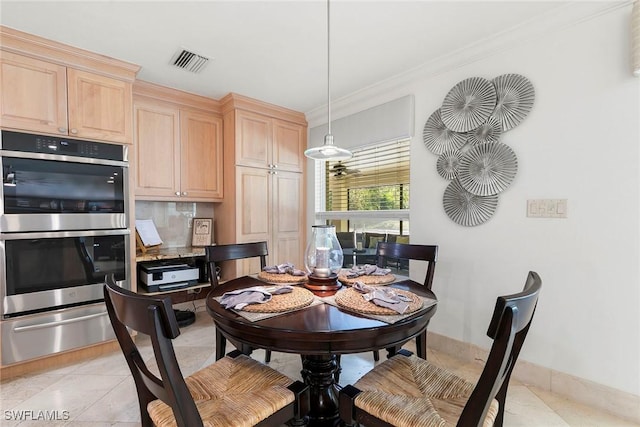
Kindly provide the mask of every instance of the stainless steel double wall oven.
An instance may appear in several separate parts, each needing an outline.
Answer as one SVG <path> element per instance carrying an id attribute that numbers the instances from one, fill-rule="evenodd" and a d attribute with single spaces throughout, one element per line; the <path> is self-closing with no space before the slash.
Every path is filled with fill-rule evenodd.
<path id="1" fill-rule="evenodd" d="M 128 147 L 118 145 L 6 131 L 1 132 L 0 158 L 3 182 L 0 192 L 0 294 L 1 365 L 6 365 L 111 339 L 113 335 L 103 300 L 103 282 L 106 274 L 114 273 L 119 285 L 130 289 L 129 252 L 130 234 L 128 216 Z"/>

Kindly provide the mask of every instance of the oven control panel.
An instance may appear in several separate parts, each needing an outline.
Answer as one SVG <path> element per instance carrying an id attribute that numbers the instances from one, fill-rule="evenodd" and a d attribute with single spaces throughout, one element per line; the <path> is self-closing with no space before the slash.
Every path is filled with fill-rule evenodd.
<path id="1" fill-rule="evenodd" d="M 49 154 L 71 156 L 87 158 L 111 160 L 121 161 L 126 160 L 124 153 L 124 147 L 119 145 L 90 141 L 78 140 L 60 137 L 40 135 L 2 130 L 1 146 L 3 150 Z"/>

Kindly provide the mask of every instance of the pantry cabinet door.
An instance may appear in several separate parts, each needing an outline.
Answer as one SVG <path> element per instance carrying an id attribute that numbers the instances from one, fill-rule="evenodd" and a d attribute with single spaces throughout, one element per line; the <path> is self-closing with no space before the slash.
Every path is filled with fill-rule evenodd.
<path id="1" fill-rule="evenodd" d="M 304 185 L 303 174 L 279 170 L 272 174 L 272 186 L 273 190 L 272 213 L 273 222 L 272 229 L 272 249 L 270 249 L 273 264 L 288 262 L 292 263 L 299 269 L 304 270 L 305 233 L 302 228 L 304 223 Z"/>
<path id="2" fill-rule="evenodd" d="M 304 153 L 306 145 L 306 127 L 293 123 L 274 119 L 273 124 L 273 162 L 277 167 L 278 170 L 284 170 L 296 172 L 302 172 L 305 160 Z"/>
<path id="3" fill-rule="evenodd" d="M 272 164 L 272 136 L 271 119 L 261 115 L 245 111 L 239 110 L 236 113 L 236 139 L 235 144 L 237 165 L 267 168 Z"/>
<path id="4" fill-rule="evenodd" d="M 236 227 L 237 243 L 267 241 L 269 251 L 271 252 L 271 244 L 270 240 L 271 232 L 271 171 L 258 168 L 236 167 L 236 192 L 237 214 Z M 245 274 L 256 273 L 260 271 L 259 258 L 237 261 L 237 274 Z"/>

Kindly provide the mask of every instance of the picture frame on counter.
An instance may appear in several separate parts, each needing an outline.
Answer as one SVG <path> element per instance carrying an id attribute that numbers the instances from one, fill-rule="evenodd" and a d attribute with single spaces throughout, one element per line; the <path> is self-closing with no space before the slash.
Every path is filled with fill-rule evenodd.
<path id="1" fill-rule="evenodd" d="M 211 245 L 212 241 L 213 219 L 211 218 L 193 218 L 192 243 L 192 247 L 200 247 L 207 246 Z"/>

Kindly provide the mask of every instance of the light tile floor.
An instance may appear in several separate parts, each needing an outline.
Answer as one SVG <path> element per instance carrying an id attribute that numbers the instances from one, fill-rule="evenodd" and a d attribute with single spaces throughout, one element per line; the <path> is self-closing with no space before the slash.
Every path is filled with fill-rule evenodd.
<path id="1" fill-rule="evenodd" d="M 135 389 L 127 366 L 121 353 L 117 352 L 75 364 L 8 380 L 0 384 L 0 425 L 8 427 L 18 426 L 23 427 L 65 426 L 80 427 L 130 427 L 139 426 L 139 411 Z M 564 398 L 512 380 L 508 394 L 505 418 L 505 426 L 628 426 L 637 425 L 613 416 L 570 401 Z M 174 343 L 183 374 L 188 375 L 206 365 L 214 362 L 214 325 L 202 307 L 198 307 L 196 323 L 182 329 L 182 333 Z M 352 383 L 374 366 L 372 352 L 342 356 L 343 371 L 340 380 L 341 385 Z M 473 382 L 477 380 L 482 367 L 479 363 L 466 363 L 445 354 L 429 350 L 428 355 L 429 360 L 449 369 Z M 294 378 L 300 378 L 300 357 L 296 355 L 274 352 L 270 366 Z M 139 337 L 137 341 L 144 358 L 152 358 L 152 352 L 149 339 Z M 25 415 L 34 417 L 43 414 L 50 416 L 55 420 L 24 420 Z M 264 351 L 255 351 L 254 356 L 257 360 L 264 361 Z M 16 420 L 20 413 L 23 421 Z M 415 350 L 409 343 L 408 349 Z"/>

